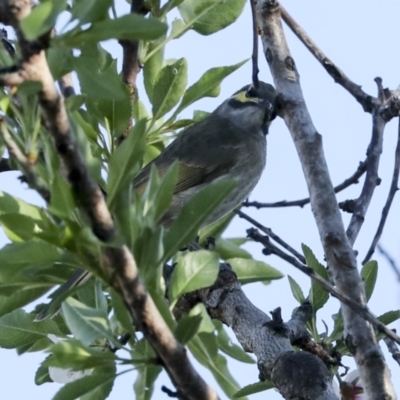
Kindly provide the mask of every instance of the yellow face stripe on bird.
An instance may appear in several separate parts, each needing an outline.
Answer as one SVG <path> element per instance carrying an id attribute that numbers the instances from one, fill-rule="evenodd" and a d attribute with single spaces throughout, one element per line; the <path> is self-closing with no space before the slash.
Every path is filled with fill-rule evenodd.
<path id="1" fill-rule="evenodd" d="M 249 95 L 251 94 L 250 91 L 242 91 L 233 96 L 233 98 L 243 103 L 249 102 L 253 102 L 257 103 L 261 100 L 258 97 Z"/>

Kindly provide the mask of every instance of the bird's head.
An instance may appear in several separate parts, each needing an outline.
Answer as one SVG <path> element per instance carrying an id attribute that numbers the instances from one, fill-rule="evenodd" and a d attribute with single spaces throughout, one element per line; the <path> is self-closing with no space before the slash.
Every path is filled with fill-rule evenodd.
<path id="1" fill-rule="evenodd" d="M 268 128 L 272 120 L 276 117 L 275 104 L 277 95 L 276 91 L 272 85 L 260 81 L 257 89 L 251 84 L 245 86 L 236 92 L 221 105 L 216 111 L 222 116 L 229 119 L 246 131 L 255 132 L 261 131 L 264 135 L 268 133 Z"/>

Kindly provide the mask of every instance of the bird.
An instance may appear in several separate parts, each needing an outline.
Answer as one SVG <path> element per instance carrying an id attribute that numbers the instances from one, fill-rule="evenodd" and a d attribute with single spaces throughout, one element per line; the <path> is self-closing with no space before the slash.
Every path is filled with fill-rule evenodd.
<path id="1" fill-rule="evenodd" d="M 139 194 L 144 192 L 150 177 L 151 167 L 155 166 L 161 179 L 173 162 L 178 161 L 178 176 L 173 191 L 172 201 L 159 223 L 168 229 L 179 214 L 182 208 L 192 196 L 211 183 L 232 180 L 236 181 L 236 185 L 217 208 L 208 217 L 202 225 L 206 226 L 222 218 L 242 203 L 256 186 L 266 165 L 266 136 L 271 122 L 276 116 L 276 106 L 277 93 L 272 85 L 259 81 L 257 86 L 250 84 L 243 87 L 232 95 L 204 119 L 183 130 L 173 142 L 162 151 L 158 157 L 144 167 L 133 180 L 133 187 Z M 91 276 L 90 272 L 80 269 L 73 273 L 69 280 L 54 292 L 52 301 L 36 316 L 35 322 L 54 316 L 59 310 L 51 306 L 55 300 L 73 287 L 85 283 Z"/>

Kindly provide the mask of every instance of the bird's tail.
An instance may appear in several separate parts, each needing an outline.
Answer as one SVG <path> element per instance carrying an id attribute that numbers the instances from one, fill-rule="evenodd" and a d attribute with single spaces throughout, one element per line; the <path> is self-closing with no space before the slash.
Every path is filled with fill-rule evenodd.
<path id="1" fill-rule="evenodd" d="M 68 280 L 55 291 L 52 296 L 52 299 L 49 304 L 45 306 L 35 318 L 34 321 L 37 322 L 53 317 L 58 314 L 61 308 L 61 303 L 64 299 L 67 292 L 68 292 L 73 288 L 84 284 L 90 279 L 92 275 L 89 271 L 81 269 L 77 269 Z"/>

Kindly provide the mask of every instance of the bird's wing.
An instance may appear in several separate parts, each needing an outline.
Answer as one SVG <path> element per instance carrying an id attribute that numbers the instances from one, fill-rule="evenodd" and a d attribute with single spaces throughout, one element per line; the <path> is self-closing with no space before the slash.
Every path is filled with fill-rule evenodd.
<path id="1" fill-rule="evenodd" d="M 211 181 L 217 177 L 229 172 L 229 171 L 235 163 L 240 154 L 240 145 L 246 132 L 242 131 L 228 120 L 219 116 L 215 116 L 211 115 L 206 119 L 190 127 L 180 134 L 178 138 L 162 152 L 160 156 L 147 165 L 138 175 L 134 180 L 134 187 L 141 193 L 144 191 L 149 178 L 151 167 L 154 163 L 161 178 L 176 159 L 179 164 L 179 169 L 177 181 L 174 190 L 174 194 L 184 191 L 197 185 Z"/>

